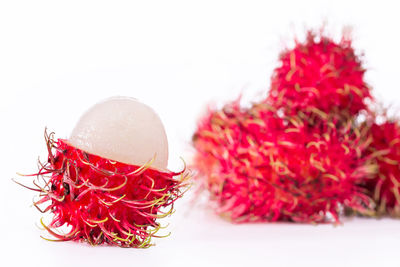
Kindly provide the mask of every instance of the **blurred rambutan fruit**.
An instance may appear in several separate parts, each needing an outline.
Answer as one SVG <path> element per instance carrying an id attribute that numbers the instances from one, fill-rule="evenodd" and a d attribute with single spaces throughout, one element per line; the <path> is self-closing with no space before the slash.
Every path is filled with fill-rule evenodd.
<path id="1" fill-rule="evenodd" d="M 83 240 L 93 245 L 106 243 L 123 247 L 150 247 L 152 237 L 159 237 L 156 232 L 162 227 L 157 220 L 170 214 L 173 210 L 173 204 L 182 194 L 181 189 L 185 184 L 187 176 L 185 169 L 179 172 L 172 172 L 166 169 L 168 158 L 168 146 L 164 128 L 159 118 L 151 108 L 131 98 L 115 97 L 95 105 L 82 116 L 68 140 L 60 139 L 54 140 L 54 133 L 45 134 L 47 148 L 49 154 L 47 162 L 41 164 L 32 189 L 40 193 L 39 199 L 33 203 L 41 212 L 50 211 L 53 215 L 52 221 L 47 225 L 41 220 L 42 226 L 58 241 L 74 240 L 78 241 Z"/>
<path id="2" fill-rule="evenodd" d="M 378 168 L 378 173 L 371 179 L 366 179 L 366 186 L 376 203 L 376 215 L 381 216 L 388 215 L 395 217 L 400 217 L 400 144 L 400 124 L 396 121 L 387 121 L 381 124 L 375 123 L 371 126 L 372 142 L 367 151 L 370 157 L 375 158 Z"/>
<path id="3" fill-rule="evenodd" d="M 323 33 L 317 34 L 309 32 L 304 42 L 297 42 L 294 48 L 282 52 L 280 56 L 280 66 L 274 70 L 271 81 L 271 87 L 268 96 L 268 103 L 278 109 L 282 109 L 285 114 L 290 115 L 296 115 L 298 111 L 305 112 L 311 112 L 314 110 L 320 110 L 326 113 L 335 113 L 340 114 L 344 113 L 345 116 L 355 116 L 359 111 L 368 109 L 365 100 L 371 98 L 370 89 L 363 79 L 365 70 L 362 66 L 360 58 L 356 54 L 353 48 L 351 39 L 347 36 L 343 36 L 341 41 L 337 43 L 330 38 L 323 35 Z"/>
<path id="4" fill-rule="evenodd" d="M 193 143 L 196 150 L 194 165 L 199 172 L 198 178 L 208 190 L 219 214 L 235 222 L 266 221 L 288 221 L 309 223 L 338 222 L 341 211 L 345 207 L 349 207 L 361 213 L 369 213 L 374 203 L 356 183 L 365 177 L 373 175 L 377 168 L 370 162 L 363 159 L 362 155 L 369 142 L 364 133 L 354 126 L 354 122 L 350 117 L 347 121 L 319 110 L 306 115 L 299 111 L 298 115 L 280 116 L 275 108 L 265 103 L 255 104 L 249 109 L 242 108 L 236 102 L 226 106 L 221 110 L 211 111 L 200 123 L 193 137 Z"/>

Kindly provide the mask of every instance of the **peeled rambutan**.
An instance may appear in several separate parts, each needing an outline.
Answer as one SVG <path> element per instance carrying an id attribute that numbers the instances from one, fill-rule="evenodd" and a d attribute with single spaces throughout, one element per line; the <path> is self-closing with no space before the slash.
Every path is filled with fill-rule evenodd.
<path id="1" fill-rule="evenodd" d="M 271 87 L 268 96 L 269 104 L 277 108 L 283 110 L 285 114 L 292 115 L 296 115 L 298 111 L 307 112 L 315 109 L 328 113 L 334 112 L 338 114 L 343 113 L 347 116 L 356 115 L 359 111 L 367 109 L 365 101 L 367 98 L 371 98 L 370 90 L 363 78 L 365 70 L 362 66 L 360 58 L 356 54 L 353 48 L 351 39 L 347 36 L 343 36 L 341 41 L 337 43 L 330 38 L 323 35 L 323 33 L 317 34 L 309 32 L 305 42 L 297 42 L 294 48 L 283 52 L 280 56 L 280 66 L 274 70 L 271 81 Z"/>
<path id="2" fill-rule="evenodd" d="M 217 205 L 217 212 L 235 222 L 262 221 L 327 222 L 331 221 L 338 222 L 338 215 L 344 207 L 349 207 L 362 213 L 368 213 L 373 203 L 357 184 L 359 180 L 376 172 L 375 166 L 371 162 L 362 160 L 362 153 L 368 144 L 368 139 L 354 126 L 354 121 L 350 118 L 344 122 L 342 117 L 338 118 L 320 111 L 306 115 L 301 112 L 297 115 L 281 116 L 275 108 L 265 103 L 255 104 L 249 109 L 241 108 L 238 102 L 225 106 L 222 110 L 212 111 L 201 121 L 193 137 L 193 143 L 196 150 L 194 165 L 199 172 L 198 177 L 209 191 L 212 199 Z"/>
<path id="3" fill-rule="evenodd" d="M 161 227 L 158 219 L 169 215 L 173 210 L 173 204 L 182 194 L 181 190 L 187 177 L 185 169 L 179 172 L 172 172 L 166 169 L 168 157 L 168 147 L 165 132 L 161 121 L 151 108 L 131 98 L 118 97 L 109 99 L 94 106 L 83 115 L 68 140 L 60 139 L 54 140 L 54 133 L 45 134 L 46 142 L 49 154 L 47 162 L 40 165 L 36 180 L 32 189 L 40 193 L 39 199 L 33 203 L 41 212 L 50 211 L 53 215 L 52 221 L 47 225 L 41 220 L 42 226 L 58 241 L 74 240 L 78 241 L 83 240 L 93 245 L 106 243 L 123 247 L 150 247 L 152 237 L 159 237 L 156 233 Z M 63 229 L 68 233 L 60 233 Z"/>
<path id="4" fill-rule="evenodd" d="M 378 167 L 378 173 L 371 179 L 365 179 L 366 186 L 374 200 L 376 201 L 376 213 L 378 216 L 389 215 L 396 217 L 400 217 L 400 144 L 400 124 L 396 121 L 387 121 L 381 124 L 375 123 L 371 126 L 372 141 L 367 152 L 369 156 L 375 159 Z"/>

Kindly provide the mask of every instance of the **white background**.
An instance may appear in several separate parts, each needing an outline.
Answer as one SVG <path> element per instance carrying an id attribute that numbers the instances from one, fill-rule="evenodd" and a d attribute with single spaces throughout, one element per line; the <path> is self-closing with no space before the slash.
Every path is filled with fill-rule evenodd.
<path id="1" fill-rule="evenodd" d="M 256 266 L 400 266 L 400 220 L 346 219 L 341 226 L 322 225 L 316 226 L 273 223 L 274 224 L 233 225 L 217 217 L 200 201 L 193 200 L 193 191 L 178 203 L 176 213 L 165 221 L 170 221 L 171 237 L 155 241 L 158 245 L 147 250 L 106 247 L 91 247 L 84 244 L 47 242 L 38 237 L 44 233 L 35 226 L 41 215 L 30 206 L 33 193 L 18 186 L 11 181 L 16 172 L 29 173 L 35 171 L 37 157 L 46 158 L 43 136 L 44 127 L 54 130 L 58 137 L 67 137 L 82 112 L 101 99 L 115 95 L 133 96 L 150 105 L 157 111 L 165 124 L 170 144 L 170 169 L 177 170 L 181 165 L 179 155 L 190 161 L 191 150 L 190 141 L 197 120 L 208 105 L 219 105 L 243 93 L 245 101 L 256 100 L 266 94 L 272 69 L 276 66 L 279 52 L 283 47 L 292 45 L 294 35 L 302 37 L 307 28 L 318 28 L 326 21 L 327 31 L 337 39 L 344 26 L 353 26 L 354 46 L 365 53 L 364 62 L 368 70 L 366 79 L 374 89 L 374 95 L 386 105 L 393 105 L 395 114 L 400 102 L 400 65 L 399 8 L 394 1 L 226 1 L 139 1 L 39 1 L 0 1 L 0 146 L 1 177 L 0 182 L 0 266 Z"/>

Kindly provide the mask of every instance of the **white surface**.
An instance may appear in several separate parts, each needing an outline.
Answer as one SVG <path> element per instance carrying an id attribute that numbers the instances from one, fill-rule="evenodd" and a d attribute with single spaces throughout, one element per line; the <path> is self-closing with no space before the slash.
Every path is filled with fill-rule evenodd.
<path id="1" fill-rule="evenodd" d="M 151 163 L 151 167 L 162 170 L 166 170 L 168 163 L 168 143 L 164 127 L 159 117 L 152 108 L 130 97 L 125 97 L 119 96 L 105 99 L 91 107 L 84 113 L 75 126 L 68 140 L 70 144 L 92 154 L 124 163 L 141 166 L 147 163 Z"/>
<path id="2" fill-rule="evenodd" d="M 350 25 L 354 28 L 355 47 L 365 52 L 366 79 L 374 88 L 374 96 L 398 108 L 400 101 L 399 75 L 400 47 L 398 6 L 395 1 L 241 1 L 181 1 L 140 1 L 147 4 L 130 3 L 134 1 L 21 1 L 0 1 L 0 122 L 2 126 L 0 145 L 1 178 L 0 183 L 1 226 L 0 261 L 2 266 L 262 266 L 399 266 L 400 221 L 392 220 L 357 219 L 345 221 L 343 226 L 275 224 L 232 225 L 214 216 L 201 205 L 192 207 L 190 193 L 178 203 L 176 213 L 169 218 L 171 237 L 156 241 L 158 246 L 145 250 L 124 249 L 104 247 L 93 248 L 73 243 L 51 243 L 38 238 L 42 232 L 35 226 L 41 215 L 29 205 L 34 194 L 15 185 L 10 179 L 16 177 L 15 172 L 30 173 L 36 170 L 36 157 L 46 158 L 43 134 L 45 125 L 63 139 L 68 137 L 81 114 L 100 100 L 113 95 L 126 95 L 134 97 L 154 108 L 165 124 L 170 146 L 170 168 L 177 171 L 182 165 L 179 156 L 189 159 L 191 154 L 190 139 L 197 119 L 210 101 L 220 105 L 223 100 L 234 99 L 243 91 L 245 101 L 265 94 L 271 73 L 283 44 L 291 44 L 294 32 L 301 37 L 308 26 L 317 27 L 324 21 L 328 22 L 327 30 L 337 39 L 343 26 Z"/>

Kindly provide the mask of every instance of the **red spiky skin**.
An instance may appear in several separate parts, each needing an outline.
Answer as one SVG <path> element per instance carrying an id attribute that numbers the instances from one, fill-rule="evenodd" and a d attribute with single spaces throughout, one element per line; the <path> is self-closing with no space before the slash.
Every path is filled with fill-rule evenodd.
<path id="1" fill-rule="evenodd" d="M 47 142 L 49 153 L 48 163 L 39 170 L 38 177 L 43 177 L 46 186 L 42 187 L 35 183 L 39 189 L 33 189 L 41 192 L 39 201 L 33 204 L 43 212 L 50 211 L 55 215 L 50 224 L 46 225 L 42 222 L 43 227 L 58 240 L 83 240 L 93 245 L 105 243 L 125 247 L 147 247 L 151 245 L 151 237 L 159 237 L 155 234 L 161 227 L 157 220 L 170 214 L 173 209 L 173 202 L 181 196 L 180 189 L 185 176 L 184 171 L 177 173 L 167 171 L 163 172 L 144 166 L 136 166 L 117 162 L 87 153 L 68 144 L 66 140 L 59 139 L 55 142 L 47 136 Z M 69 232 L 65 234 L 59 234 L 55 229 L 63 226 L 69 226 Z M 47 207 L 42 210 L 38 205 L 48 203 Z M 182 176 L 181 180 L 174 179 L 178 175 Z"/>
<path id="2" fill-rule="evenodd" d="M 200 173 L 198 179 L 202 180 L 218 207 L 217 212 L 235 222 L 262 221 L 325 222 L 331 221 L 338 222 L 338 215 L 344 206 L 350 207 L 360 212 L 367 212 L 372 204 L 371 200 L 356 183 L 363 177 L 371 175 L 374 169 L 360 158 L 366 146 L 362 133 L 353 129 L 351 119 L 344 124 L 322 112 L 305 117 L 295 116 L 279 117 L 276 110 L 266 104 L 258 104 L 247 110 L 240 108 L 237 102 L 222 109 L 211 113 L 201 121 L 193 138 L 194 146 L 197 152 L 193 163 Z"/>
<path id="3" fill-rule="evenodd" d="M 361 65 L 361 61 L 356 55 L 351 42 L 350 38 L 343 37 L 341 41 L 337 43 L 322 34 L 318 35 L 309 32 L 306 41 L 302 43 L 297 42 L 294 48 L 283 52 L 280 57 L 280 66 L 275 69 L 271 81 L 271 87 L 268 96 L 269 103 L 278 109 L 282 109 L 287 115 L 295 115 L 300 111 L 305 112 L 315 109 L 328 113 L 334 112 L 339 113 L 345 112 L 348 115 L 355 115 L 361 110 L 367 109 L 365 98 L 371 98 L 370 90 L 363 78 L 365 70 Z"/>
<path id="4" fill-rule="evenodd" d="M 382 124 L 374 123 L 371 128 L 371 132 L 373 140 L 369 147 L 368 152 L 377 162 L 379 173 L 372 179 L 367 179 L 366 181 L 367 187 L 377 204 L 377 215 L 379 216 L 388 214 L 395 217 L 400 217 L 400 170 L 399 166 L 400 160 L 400 125 L 395 121 L 389 121 Z"/>

